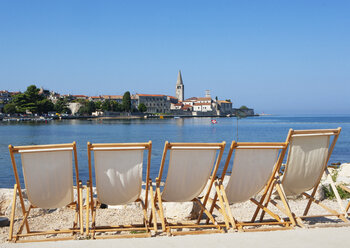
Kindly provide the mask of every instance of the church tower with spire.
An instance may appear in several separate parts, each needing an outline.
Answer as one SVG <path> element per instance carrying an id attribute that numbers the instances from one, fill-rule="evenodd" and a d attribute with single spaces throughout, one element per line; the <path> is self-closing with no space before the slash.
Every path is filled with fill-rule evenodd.
<path id="1" fill-rule="evenodd" d="M 176 91 L 176 99 L 177 97 L 179 101 L 184 101 L 184 87 L 182 79 L 181 70 L 179 70 L 178 77 L 177 76 Z"/>

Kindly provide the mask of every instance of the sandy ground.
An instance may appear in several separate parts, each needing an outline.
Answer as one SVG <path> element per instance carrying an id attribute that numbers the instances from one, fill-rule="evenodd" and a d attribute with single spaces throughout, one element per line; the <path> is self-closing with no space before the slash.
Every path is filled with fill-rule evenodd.
<path id="1" fill-rule="evenodd" d="M 203 248 L 208 247 L 245 247 L 249 248 L 251 247 L 272 248 L 276 247 L 293 248 L 301 248 L 305 247 L 309 248 L 332 247 L 343 248 L 350 246 L 349 233 L 350 235 L 350 227 L 342 227 L 338 228 L 325 228 L 303 229 L 267 232 L 243 233 L 235 233 L 200 235 L 194 235 L 171 237 L 141 238 L 135 239 L 117 239 L 97 240 L 61 241 L 55 242 L 11 244 L 7 243 L 0 244 L 0 247 L 12 248 L 23 247 L 29 248 L 33 247 L 43 247 L 47 248 L 60 247 L 64 248 L 77 247 L 91 248 L 94 247 L 155 247 L 153 248 L 162 247 L 177 247 L 181 248 L 186 247 L 199 247 Z"/>
<path id="2" fill-rule="evenodd" d="M 257 239 L 256 244 L 273 242 L 279 245 L 284 242 L 283 239 L 275 242 L 274 238 L 282 236 L 300 244 L 302 240 L 309 242 L 313 241 L 318 244 L 330 245 L 333 243 L 334 246 L 319 246 L 322 247 L 333 247 L 340 242 L 336 237 L 347 243 L 347 247 L 350 247 L 350 241 L 337 233 L 342 232 L 346 237 L 350 237 L 350 228 L 318 228 L 316 227 L 335 226 L 342 226 L 343 222 L 332 217 L 323 217 L 304 222 L 309 229 L 296 228 L 293 230 L 253 233 L 236 233 L 230 232 L 225 234 L 207 235 L 191 235 L 191 237 L 167 237 L 166 234 L 159 234 L 155 237 L 144 239 L 134 239 L 107 241 L 87 241 L 85 236 L 81 236 L 77 235 L 76 240 L 59 243 L 59 246 L 64 245 L 63 247 L 75 247 L 83 245 L 87 247 L 98 245 L 122 245 L 126 247 L 137 247 L 143 244 L 142 240 L 149 246 L 153 245 L 157 246 L 158 242 L 175 247 L 180 246 L 182 242 L 188 242 L 189 245 L 197 246 L 196 242 L 203 243 L 203 247 L 209 247 L 209 245 L 218 242 L 225 247 L 233 243 L 240 242 L 246 245 L 252 245 L 253 240 Z M 51 211 L 35 210 L 29 219 L 29 223 L 33 230 L 37 230 L 63 228 L 71 227 L 74 217 L 74 211 L 70 209 L 64 208 Z M 135 203 L 118 209 L 98 209 L 96 220 L 98 225 L 119 224 L 142 223 L 143 218 L 141 210 Z M 253 204 L 249 202 L 239 204 L 235 204 L 230 207 L 235 217 L 239 220 L 249 220 L 254 212 L 255 208 Z M 289 201 L 292 210 L 297 214 L 301 214 L 305 206 L 307 201 L 303 199 Z M 0 230 L 0 247 L 17 247 L 17 245 L 12 245 L 7 242 L 9 227 L 2 227 Z M 327 213 L 323 209 L 316 205 L 312 206 L 310 214 L 315 215 Z M 338 209 L 337 201 L 325 200 L 321 202 L 331 208 Z M 223 220 L 222 215 L 215 210 L 214 215 L 219 222 Z M 38 242 L 30 245 L 24 246 L 18 245 L 18 247 L 40 247 Z M 270 209 L 284 216 L 272 206 Z M 58 247 L 50 244 L 41 247 Z M 15 224 L 16 229 L 19 225 L 19 220 Z M 309 239 L 309 233 L 314 235 Z M 320 239 L 326 239 L 322 243 Z M 58 244 L 56 241 L 51 243 Z M 48 236 L 48 238 L 57 236 Z M 346 246 L 337 246 L 341 248 Z M 344 200 L 343 205 L 347 202 Z M 287 242 L 288 246 L 291 243 Z M 299 236 L 304 238 L 298 238 Z"/>

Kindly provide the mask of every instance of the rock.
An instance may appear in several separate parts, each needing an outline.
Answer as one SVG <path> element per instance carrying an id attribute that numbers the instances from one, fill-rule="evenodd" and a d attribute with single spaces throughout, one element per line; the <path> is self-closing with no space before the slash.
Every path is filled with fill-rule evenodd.
<path id="1" fill-rule="evenodd" d="M 336 184 L 343 184 L 350 185 L 350 163 L 343 163 L 345 164 L 341 164 L 341 165 L 337 171 L 338 171 L 337 177 L 336 180 Z"/>
<path id="2" fill-rule="evenodd" d="M 321 201 L 325 199 L 325 194 L 322 186 L 324 185 L 320 184 L 317 189 L 316 193 L 314 197 L 315 199 Z M 306 192 L 306 193 L 310 195 L 312 194 L 313 189 Z M 305 199 L 310 199 L 304 196 L 302 197 Z"/>
<path id="3" fill-rule="evenodd" d="M 165 215 L 167 218 L 176 219 L 194 219 L 198 218 L 200 210 L 200 206 L 195 202 L 164 202 L 163 205 Z"/>
<path id="4" fill-rule="evenodd" d="M 9 219 L 6 217 L 0 217 L 0 227 L 8 226 L 10 223 Z"/>
<path id="5" fill-rule="evenodd" d="M 21 215 L 22 213 L 21 203 L 20 202 L 19 197 L 17 197 L 16 206 L 15 205 L 16 210 L 15 211 L 16 215 Z M 5 214 L 6 216 L 10 216 L 11 215 L 12 207 L 12 203 L 13 205 L 12 199 L 8 205 L 7 209 L 5 210 Z M 27 199 L 23 199 L 24 201 L 25 208 L 28 209 L 30 205 L 29 201 Z"/>

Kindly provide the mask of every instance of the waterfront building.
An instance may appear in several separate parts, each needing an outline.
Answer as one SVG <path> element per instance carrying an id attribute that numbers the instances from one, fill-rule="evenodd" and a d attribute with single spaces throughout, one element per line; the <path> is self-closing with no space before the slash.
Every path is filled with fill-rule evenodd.
<path id="1" fill-rule="evenodd" d="M 197 98 L 195 102 L 196 103 L 210 103 L 211 105 L 212 101 L 211 97 L 203 97 L 201 98 Z"/>
<path id="2" fill-rule="evenodd" d="M 218 100 L 217 102 L 218 104 L 220 113 L 225 114 L 231 114 L 232 112 L 232 102 L 224 100 Z"/>
<path id="3" fill-rule="evenodd" d="M 170 112 L 170 100 L 168 100 L 168 96 L 159 94 L 136 94 L 135 96 L 137 100 L 137 106 L 142 103 L 147 107 L 147 112 L 150 113 L 166 113 Z"/>
<path id="4" fill-rule="evenodd" d="M 102 101 L 103 100 L 102 96 L 90 96 L 89 99 L 89 101 L 98 102 L 98 101 Z"/>
<path id="5" fill-rule="evenodd" d="M 188 105 L 193 106 L 195 102 L 196 102 L 198 98 L 196 97 L 192 97 L 190 98 L 189 98 L 184 101 L 183 102 L 184 105 Z"/>
<path id="6" fill-rule="evenodd" d="M 173 110 L 181 110 L 183 106 L 183 103 L 180 102 L 175 104 L 173 103 L 171 104 L 170 109 Z"/>
<path id="7" fill-rule="evenodd" d="M 119 95 L 103 95 L 100 97 L 104 100 L 103 101 L 107 100 L 111 100 L 115 101 L 120 104 L 122 104 L 122 102 L 123 96 Z"/>
<path id="8" fill-rule="evenodd" d="M 44 89 L 42 86 L 39 90 L 38 94 L 41 95 L 42 95 L 46 98 L 49 98 L 50 94 L 50 91 L 45 89 Z"/>
<path id="9" fill-rule="evenodd" d="M 9 102 L 12 98 L 10 93 L 6 90 L 1 90 L 0 93 L 0 101 L 4 103 L 5 103 Z"/>
<path id="10" fill-rule="evenodd" d="M 180 101 L 184 101 L 184 85 L 182 79 L 181 70 L 179 70 L 176 86 L 176 98 Z"/>
<path id="11" fill-rule="evenodd" d="M 193 107 L 193 111 L 198 112 L 211 112 L 213 111 L 212 106 L 212 104 L 210 103 L 200 103 L 196 102 Z"/>
<path id="12" fill-rule="evenodd" d="M 72 98 L 78 100 L 87 100 L 89 97 L 85 95 L 72 95 Z"/>

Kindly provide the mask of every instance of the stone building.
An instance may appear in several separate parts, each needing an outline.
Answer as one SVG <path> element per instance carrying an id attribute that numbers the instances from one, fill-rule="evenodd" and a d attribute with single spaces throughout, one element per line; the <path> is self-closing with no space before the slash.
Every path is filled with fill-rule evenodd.
<path id="1" fill-rule="evenodd" d="M 232 112 L 232 102 L 224 100 L 219 100 L 217 101 L 219 108 L 220 114 L 231 114 Z"/>
<path id="2" fill-rule="evenodd" d="M 181 70 L 179 70 L 176 86 L 176 98 L 180 101 L 184 101 L 184 85 L 182 79 Z"/>
<path id="3" fill-rule="evenodd" d="M 136 94 L 135 96 L 137 100 L 137 105 L 141 104 L 142 102 L 147 108 L 147 112 L 150 113 L 166 113 L 170 112 L 170 100 L 167 95 L 155 94 Z"/>

